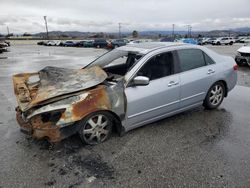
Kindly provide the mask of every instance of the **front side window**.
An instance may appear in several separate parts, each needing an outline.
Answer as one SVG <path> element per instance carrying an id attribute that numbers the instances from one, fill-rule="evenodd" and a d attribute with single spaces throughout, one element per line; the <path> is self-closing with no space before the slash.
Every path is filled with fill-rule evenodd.
<path id="1" fill-rule="evenodd" d="M 168 76 L 172 74 L 173 72 L 173 66 L 174 60 L 172 52 L 165 52 L 167 53 L 162 53 L 155 56 L 151 58 L 146 62 L 142 68 L 138 71 L 137 76 L 143 76 L 147 77 L 151 80 L 153 80 Z"/>
<path id="2" fill-rule="evenodd" d="M 197 49 L 181 49 L 183 50 L 178 50 L 177 53 L 179 58 L 180 66 L 182 72 L 198 68 L 206 65 L 204 58 L 203 53 L 201 50 Z"/>

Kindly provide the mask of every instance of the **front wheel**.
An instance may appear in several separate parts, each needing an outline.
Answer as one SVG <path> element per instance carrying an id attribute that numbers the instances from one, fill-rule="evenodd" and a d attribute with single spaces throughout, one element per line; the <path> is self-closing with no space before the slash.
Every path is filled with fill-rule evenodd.
<path id="1" fill-rule="evenodd" d="M 239 66 L 243 66 L 244 64 L 244 62 L 240 61 L 236 61 L 237 65 Z"/>
<path id="2" fill-rule="evenodd" d="M 222 102 L 224 98 L 225 94 L 225 87 L 223 83 L 222 82 L 218 82 L 214 84 L 209 90 L 203 104 L 205 108 L 210 109 L 216 109 Z"/>
<path id="3" fill-rule="evenodd" d="M 248 66 L 250 66 L 250 60 L 248 60 L 247 63 Z"/>
<path id="4" fill-rule="evenodd" d="M 105 141 L 110 137 L 112 131 L 113 123 L 113 119 L 112 115 L 107 112 L 96 112 L 92 113 L 79 122 L 80 126 L 80 128 L 78 132 L 80 136 L 80 137 L 84 144 L 95 145 L 96 145 Z"/>

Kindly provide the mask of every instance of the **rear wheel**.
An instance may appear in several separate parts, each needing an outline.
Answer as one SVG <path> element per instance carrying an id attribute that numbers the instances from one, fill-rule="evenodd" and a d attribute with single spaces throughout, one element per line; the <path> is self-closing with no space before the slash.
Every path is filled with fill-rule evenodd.
<path id="1" fill-rule="evenodd" d="M 228 44 L 233 45 L 233 42 L 232 41 Z"/>
<path id="2" fill-rule="evenodd" d="M 107 140 L 110 136 L 112 131 L 113 123 L 113 118 L 111 114 L 107 112 L 94 112 L 89 115 L 81 121 L 79 122 L 80 126 L 79 135 L 84 144 L 95 145 L 103 142 Z"/>
<path id="3" fill-rule="evenodd" d="M 225 94 L 225 87 L 223 83 L 221 82 L 216 82 L 209 90 L 203 104 L 205 108 L 210 109 L 214 109 L 218 107 L 222 102 L 224 98 Z"/>

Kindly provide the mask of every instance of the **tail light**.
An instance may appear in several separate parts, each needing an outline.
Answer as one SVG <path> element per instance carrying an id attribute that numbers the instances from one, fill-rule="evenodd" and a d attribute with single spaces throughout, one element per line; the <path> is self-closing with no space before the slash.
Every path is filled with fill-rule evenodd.
<path id="1" fill-rule="evenodd" d="M 233 70 L 236 71 L 238 70 L 238 65 L 236 63 L 233 67 Z"/>

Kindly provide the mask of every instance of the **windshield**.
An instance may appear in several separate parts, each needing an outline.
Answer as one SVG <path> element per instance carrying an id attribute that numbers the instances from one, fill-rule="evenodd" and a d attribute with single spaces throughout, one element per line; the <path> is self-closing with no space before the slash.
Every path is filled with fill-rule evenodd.
<path id="1" fill-rule="evenodd" d="M 119 61 L 120 63 L 119 59 L 127 59 L 127 58 L 129 54 L 140 55 L 141 58 L 141 55 L 137 52 L 132 52 L 124 50 L 116 49 L 113 50 L 108 52 L 104 54 L 89 64 L 87 67 L 98 66 L 102 67 L 100 68 L 106 67 L 112 63 L 112 64 Z M 126 61 L 125 62 L 126 64 Z"/>

